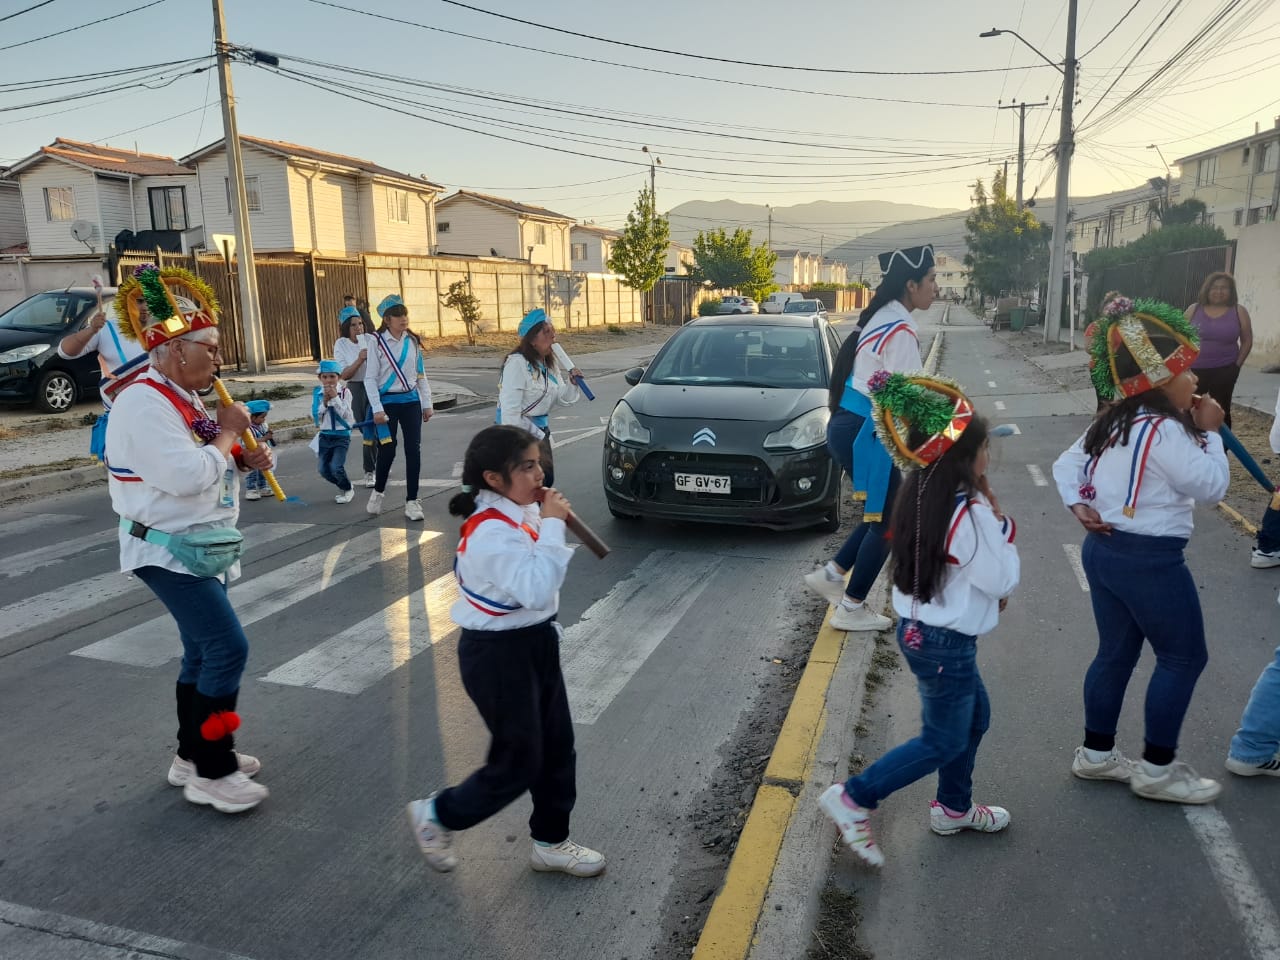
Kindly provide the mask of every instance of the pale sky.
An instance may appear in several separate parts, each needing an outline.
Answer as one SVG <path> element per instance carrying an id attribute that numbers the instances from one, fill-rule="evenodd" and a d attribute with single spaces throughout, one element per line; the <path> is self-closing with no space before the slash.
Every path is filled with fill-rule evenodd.
<path id="1" fill-rule="evenodd" d="M 240 132 L 358 156 L 444 184 L 495 193 L 601 223 L 621 223 L 649 172 L 645 143 L 662 162 L 656 181 L 662 210 L 684 201 L 730 199 L 783 206 L 820 200 L 881 200 L 966 208 L 974 180 L 1016 153 L 1016 110 L 997 111 L 997 100 L 1057 101 L 1061 75 L 1010 36 L 978 39 L 990 27 L 1015 29 L 1056 62 L 1064 58 L 1066 0 L 919 0 L 909 5 L 863 0 L 649 0 L 643 4 L 608 0 L 469 0 L 472 6 L 604 38 L 682 51 L 681 56 L 631 49 L 498 19 L 438 0 L 330 0 L 342 6 L 549 52 L 536 52 L 392 22 L 306 0 L 224 0 L 231 41 L 273 53 L 323 90 L 247 65 L 234 66 Z M 1080 197 L 1135 186 L 1164 170 L 1152 142 L 1169 161 L 1271 125 L 1280 113 L 1280 3 L 1267 0 L 1141 0 L 1106 40 L 1132 0 L 1080 0 L 1078 53 L 1082 59 L 1072 193 Z M 215 72 L 182 77 L 159 89 L 135 89 L 72 101 L 73 94 L 120 81 L 114 78 L 14 92 L 16 84 L 204 56 L 213 47 L 210 0 L 167 0 L 125 17 L 33 43 L 22 41 L 141 6 L 153 0 L 51 0 L 0 2 L 0 163 L 10 163 L 60 136 L 180 157 L 222 135 Z M 1057 136 L 1059 112 L 1043 107 L 1027 112 L 1027 196 L 1053 194 L 1053 168 L 1045 158 Z M 770 64 L 875 71 L 995 70 L 946 76 L 868 76 L 805 72 L 694 59 L 694 55 Z M 1163 75 L 1152 75 L 1206 27 L 1207 35 Z M 342 96 L 330 88 L 337 81 L 362 100 L 393 104 L 411 117 Z M 572 57 L 727 80 L 733 83 L 647 72 Z M 528 142 L 514 143 L 433 123 L 432 119 Z M 484 99 L 406 84 L 463 86 Z M 1106 113 L 1150 79 L 1150 85 L 1112 117 Z M 346 67 L 388 75 L 385 79 L 354 75 Z M 848 224 L 850 235 L 882 225 Z M 12 109 L 57 96 L 52 105 Z"/>

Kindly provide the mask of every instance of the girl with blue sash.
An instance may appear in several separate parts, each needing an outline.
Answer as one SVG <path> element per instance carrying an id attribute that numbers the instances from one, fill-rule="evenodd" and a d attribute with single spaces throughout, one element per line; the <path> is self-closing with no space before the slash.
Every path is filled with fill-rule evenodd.
<path id="1" fill-rule="evenodd" d="M 827 449 L 852 480 L 855 500 L 863 501 L 863 518 L 833 559 L 804 577 L 805 585 L 837 607 L 830 620 L 832 628 L 849 631 L 886 630 L 892 622 L 862 604 L 884 565 L 889 549 L 887 533 L 891 509 L 902 476 L 874 431 L 868 379 L 879 370 L 895 373 L 915 372 L 922 367 L 917 329 L 911 312 L 930 308 L 938 294 L 932 245 L 879 254 L 882 279 L 869 306 L 860 314 L 858 332 L 845 339 L 832 372 L 829 400 L 831 415 L 827 430 Z"/>
<path id="2" fill-rule="evenodd" d="M 376 307 L 383 324 L 377 334 L 372 337 L 366 361 L 364 382 L 375 424 L 386 425 L 390 432 L 391 440 L 378 446 L 374 488 L 366 509 L 372 515 L 380 514 L 390 472 L 397 450 L 397 427 L 403 435 L 407 488 L 404 512 L 407 519 L 421 521 L 424 516 L 418 497 L 420 462 L 421 426 L 433 416 L 432 398 L 424 367 L 424 358 L 420 340 L 409 328 L 408 310 L 400 296 L 392 294 L 386 297 Z"/>

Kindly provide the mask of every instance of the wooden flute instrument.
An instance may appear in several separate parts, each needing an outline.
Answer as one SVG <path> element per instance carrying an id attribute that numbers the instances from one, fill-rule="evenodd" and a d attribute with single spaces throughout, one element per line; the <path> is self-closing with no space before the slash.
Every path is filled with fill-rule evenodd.
<path id="1" fill-rule="evenodd" d="M 233 399 L 222 381 L 215 377 L 212 382 L 221 406 L 228 407 L 234 403 Z M 271 470 L 263 470 L 262 473 L 269 487 L 278 501 L 286 501 L 286 496 Z M 241 433 L 242 446 L 249 451 L 256 449 L 259 445 L 251 430 L 247 429 Z"/>

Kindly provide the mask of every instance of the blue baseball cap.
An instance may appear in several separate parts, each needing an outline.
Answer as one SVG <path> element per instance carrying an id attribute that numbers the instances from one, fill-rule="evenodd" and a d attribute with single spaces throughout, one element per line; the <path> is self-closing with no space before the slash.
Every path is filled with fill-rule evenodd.
<path id="1" fill-rule="evenodd" d="M 518 326 L 518 335 L 522 338 L 538 325 L 548 321 L 547 315 L 543 309 L 539 308 L 535 308 L 527 313 Z"/>
<path id="2" fill-rule="evenodd" d="M 343 323 L 352 318 L 363 318 L 357 307 L 353 306 L 345 306 L 338 315 L 339 323 Z"/>
<path id="3" fill-rule="evenodd" d="M 264 399 L 259 399 L 247 401 L 246 406 L 251 415 L 256 415 L 268 413 L 271 407 L 270 402 Z"/>
<path id="4" fill-rule="evenodd" d="M 329 374 L 340 375 L 342 370 L 341 366 L 335 359 L 325 359 L 320 362 L 316 375 Z"/>
<path id="5" fill-rule="evenodd" d="M 400 295 L 392 294 L 384 298 L 377 306 L 376 311 L 381 319 L 389 309 L 396 306 L 401 306 L 405 303 Z"/>

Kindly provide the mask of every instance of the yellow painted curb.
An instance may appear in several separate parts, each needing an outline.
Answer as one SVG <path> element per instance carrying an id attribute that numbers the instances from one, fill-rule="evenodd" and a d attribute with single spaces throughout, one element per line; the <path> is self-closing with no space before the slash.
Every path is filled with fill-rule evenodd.
<path id="1" fill-rule="evenodd" d="M 1218 509 L 1224 513 L 1232 520 L 1237 523 L 1249 534 L 1256 537 L 1258 533 L 1258 528 L 1251 522 L 1238 512 L 1223 501 L 1220 501 L 1217 505 Z"/>
<path id="2" fill-rule="evenodd" d="M 759 788 L 727 873 L 724 886 L 714 903 L 692 955 L 700 960 L 742 960 L 747 957 L 758 919 L 796 800 L 784 787 L 765 784 Z"/>
<path id="3" fill-rule="evenodd" d="M 764 774 L 765 782 L 783 784 L 798 789 L 804 782 L 823 729 L 827 691 L 848 635 L 829 627 L 829 615 L 819 632 Z"/>

